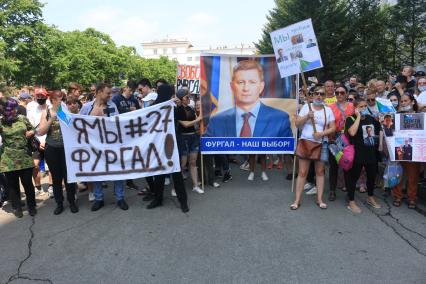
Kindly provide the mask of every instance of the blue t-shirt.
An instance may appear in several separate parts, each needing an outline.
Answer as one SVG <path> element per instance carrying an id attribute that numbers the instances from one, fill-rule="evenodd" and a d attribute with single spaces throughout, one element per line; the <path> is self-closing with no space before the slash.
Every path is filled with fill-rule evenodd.
<path id="1" fill-rule="evenodd" d="M 127 99 L 123 95 L 119 94 L 113 97 L 112 100 L 115 104 L 117 107 L 118 111 L 120 114 L 129 112 L 131 111 L 130 107 L 135 107 L 136 109 L 140 109 L 140 106 L 138 101 L 135 97 L 131 96 L 131 97 Z"/>

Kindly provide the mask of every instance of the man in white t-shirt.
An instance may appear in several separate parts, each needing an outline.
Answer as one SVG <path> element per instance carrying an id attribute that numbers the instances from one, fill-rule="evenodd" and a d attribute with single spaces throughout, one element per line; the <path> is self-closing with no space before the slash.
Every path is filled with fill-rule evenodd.
<path id="1" fill-rule="evenodd" d="M 421 93 L 416 97 L 416 100 L 418 104 L 419 110 L 420 111 L 426 111 L 426 77 L 423 77 L 418 79 L 418 88 Z"/>

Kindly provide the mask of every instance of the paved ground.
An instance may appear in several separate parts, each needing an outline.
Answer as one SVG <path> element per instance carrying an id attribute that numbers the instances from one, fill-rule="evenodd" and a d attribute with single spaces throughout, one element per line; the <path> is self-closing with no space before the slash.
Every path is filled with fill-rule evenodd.
<path id="1" fill-rule="evenodd" d="M 314 198 L 305 196 L 303 206 L 297 211 L 290 211 L 288 207 L 293 197 L 289 182 L 278 172 L 270 173 L 271 182 L 265 183 L 258 179 L 250 183 L 246 181 L 246 174 L 235 170 L 234 180 L 218 189 L 207 188 L 205 195 L 197 195 L 191 192 L 189 196 L 191 212 L 184 214 L 177 208 L 177 201 L 168 194 L 163 207 L 153 210 L 145 210 L 143 201 L 131 190 L 127 191 L 127 199 L 131 209 L 125 212 L 117 208 L 109 190 L 104 208 L 97 212 L 90 212 L 86 194 L 80 195 L 79 202 L 80 212 L 74 216 L 68 209 L 60 216 L 53 216 L 54 200 L 40 201 L 39 214 L 34 218 L 27 216 L 18 220 L 0 209 L 0 283 L 24 283 L 41 281 L 53 283 L 402 283 L 426 283 L 426 215 L 423 207 L 416 211 L 408 210 L 405 204 L 400 209 L 389 206 L 390 198 L 383 199 L 382 192 L 378 193 L 384 208 L 376 211 L 362 205 L 363 214 L 355 216 L 344 207 L 344 193 L 339 192 L 337 201 L 331 204 L 328 210 L 320 210 L 314 203 Z M 357 194 L 358 201 L 365 201 L 365 194 Z"/>

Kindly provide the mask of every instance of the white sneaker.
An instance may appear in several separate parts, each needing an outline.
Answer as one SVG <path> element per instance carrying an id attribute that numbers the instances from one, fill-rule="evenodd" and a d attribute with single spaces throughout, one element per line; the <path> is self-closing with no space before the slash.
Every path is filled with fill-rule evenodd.
<path id="1" fill-rule="evenodd" d="M 200 186 L 195 186 L 194 188 L 193 186 L 193 191 L 194 191 L 200 194 L 204 194 L 204 190 L 199 187 Z"/>
<path id="2" fill-rule="evenodd" d="M 313 186 L 310 190 L 306 192 L 306 195 L 313 195 L 317 194 L 317 190 L 316 186 Z"/>
<path id="3" fill-rule="evenodd" d="M 88 198 L 89 200 L 89 202 L 91 202 L 95 201 L 95 197 L 93 193 L 94 192 L 89 192 Z"/>
<path id="4" fill-rule="evenodd" d="M 54 198 L 53 188 L 54 187 L 50 186 L 48 188 L 48 194 L 49 198 Z"/>
<path id="5" fill-rule="evenodd" d="M 306 190 L 304 191 L 312 189 L 314 186 L 313 184 L 308 182 L 308 184 L 307 182 L 304 186 L 304 190 Z"/>
<path id="6" fill-rule="evenodd" d="M 250 172 L 248 176 L 248 180 L 251 181 L 255 180 L 254 179 L 254 172 Z"/>
<path id="7" fill-rule="evenodd" d="M 174 188 L 171 190 L 171 196 L 176 197 L 177 196 Z"/>
<path id="8" fill-rule="evenodd" d="M 240 167 L 241 170 L 249 171 L 250 168 L 249 163 L 248 161 L 245 161 Z"/>
<path id="9" fill-rule="evenodd" d="M 216 182 L 213 182 L 212 186 L 215 188 L 219 188 L 220 186 L 220 184 Z"/>
<path id="10" fill-rule="evenodd" d="M 262 172 L 261 177 L 263 181 L 268 181 L 269 179 L 266 173 L 267 172 Z"/>
<path id="11" fill-rule="evenodd" d="M 166 186 L 170 185 L 170 179 L 171 178 L 167 177 L 165 179 L 164 185 Z"/>

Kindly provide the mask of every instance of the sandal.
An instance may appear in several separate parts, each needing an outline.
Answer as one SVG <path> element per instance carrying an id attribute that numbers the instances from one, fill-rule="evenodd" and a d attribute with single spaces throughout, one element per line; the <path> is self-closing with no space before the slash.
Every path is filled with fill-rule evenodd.
<path id="1" fill-rule="evenodd" d="M 327 204 L 326 204 L 322 202 L 317 202 L 317 206 L 322 209 L 327 209 L 328 208 Z"/>
<path id="2" fill-rule="evenodd" d="M 408 206 L 409 209 L 416 209 L 417 205 L 416 207 L 416 202 L 414 201 L 409 201 Z"/>
<path id="3" fill-rule="evenodd" d="M 397 199 L 396 199 L 393 201 L 393 205 L 396 207 L 400 207 L 401 205 L 401 200 Z"/>
<path id="4" fill-rule="evenodd" d="M 293 210 L 297 210 L 299 208 L 300 204 L 294 203 L 290 205 L 290 209 Z"/>

